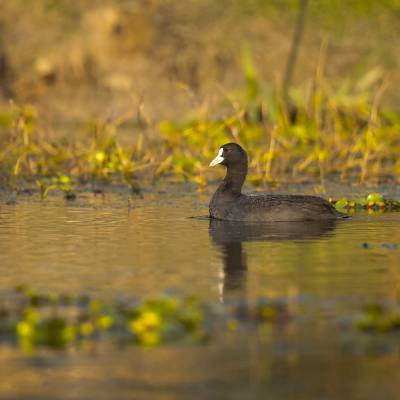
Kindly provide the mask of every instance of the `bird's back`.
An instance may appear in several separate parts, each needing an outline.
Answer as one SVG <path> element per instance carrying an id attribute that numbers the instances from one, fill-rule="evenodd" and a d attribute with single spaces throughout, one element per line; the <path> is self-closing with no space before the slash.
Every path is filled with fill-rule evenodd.
<path id="1" fill-rule="evenodd" d="M 333 205 L 326 200 L 317 196 L 295 195 L 263 194 L 256 194 L 242 195 L 229 201 L 218 198 L 214 200 L 214 204 L 210 204 L 210 215 L 215 218 L 235 221 L 301 221 L 332 220 L 345 217 L 345 215 L 337 211 Z"/>

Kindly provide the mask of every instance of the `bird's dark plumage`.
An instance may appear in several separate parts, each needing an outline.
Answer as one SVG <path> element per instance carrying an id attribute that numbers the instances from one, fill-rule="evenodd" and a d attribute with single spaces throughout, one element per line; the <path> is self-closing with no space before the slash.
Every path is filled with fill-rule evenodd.
<path id="1" fill-rule="evenodd" d="M 296 195 L 286 195 L 262 193 L 258 194 L 242 194 L 241 190 L 247 174 L 248 164 L 246 152 L 237 143 L 230 143 L 222 145 L 217 156 L 210 165 L 222 164 L 226 166 L 227 170 L 225 178 L 212 197 L 209 207 L 210 218 L 232 221 L 305 221 L 332 220 L 344 218 L 347 216 L 337 211 L 334 206 L 324 199 L 316 196 Z"/>

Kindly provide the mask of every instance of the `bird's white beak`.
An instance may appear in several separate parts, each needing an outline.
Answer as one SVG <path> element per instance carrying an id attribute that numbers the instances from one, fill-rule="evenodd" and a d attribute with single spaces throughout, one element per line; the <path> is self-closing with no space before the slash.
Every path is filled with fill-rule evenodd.
<path id="1" fill-rule="evenodd" d="M 224 158 L 222 157 L 223 149 L 221 146 L 217 155 L 211 162 L 209 165 L 210 166 L 214 166 L 218 164 L 219 164 L 224 161 Z"/>

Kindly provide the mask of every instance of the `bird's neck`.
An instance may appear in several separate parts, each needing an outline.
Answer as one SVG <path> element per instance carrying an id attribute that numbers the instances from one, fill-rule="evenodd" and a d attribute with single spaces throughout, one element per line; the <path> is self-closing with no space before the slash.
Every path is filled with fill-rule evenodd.
<path id="1" fill-rule="evenodd" d="M 235 195 L 240 195 L 241 193 L 242 187 L 246 178 L 247 172 L 247 162 L 243 163 L 231 165 L 227 168 L 227 172 L 225 177 L 220 187 L 221 191 L 225 192 L 229 192 Z"/>

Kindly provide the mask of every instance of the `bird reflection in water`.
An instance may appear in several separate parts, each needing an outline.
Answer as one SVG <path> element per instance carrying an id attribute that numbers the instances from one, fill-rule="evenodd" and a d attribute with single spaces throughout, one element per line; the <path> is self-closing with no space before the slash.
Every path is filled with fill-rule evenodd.
<path id="1" fill-rule="evenodd" d="M 331 221 L 289 222 L 267 223 L 261 223 L 234 221 L 226 221 L 214 219 L 210 219 L 209 229 L 209 233 L 213 243 L 221 249 L 223 262 L 223 276 L 220 288 L 220 297 L 222 302 L 226 294 L 233 293 L 237 295 L 242 291 L 245 295 L 247 276 L 247 268 L 246 255 L 243 249 L 243 242 L 252 242 L 259 241 L 272 242 L 295 241 L 318 239 L 334 231 L 337 221 Z"/>

